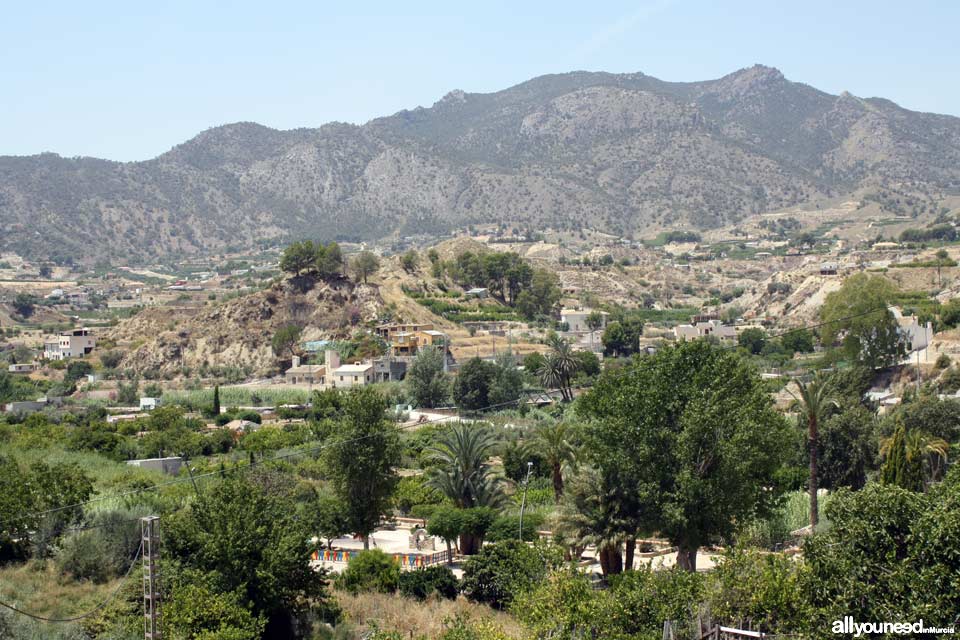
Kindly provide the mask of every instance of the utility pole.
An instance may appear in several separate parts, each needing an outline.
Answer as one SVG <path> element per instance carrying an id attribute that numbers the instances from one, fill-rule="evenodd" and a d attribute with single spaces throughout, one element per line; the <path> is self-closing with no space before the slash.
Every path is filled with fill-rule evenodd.
<path id="1" fill-rule="evenodd" d="M 527 489 L 532 471 L 533 465 L 533 461 L 527 461 L 527 474 L 524 482 L 521 506 L 519 518 L 519 538 L 522 543 L 523 540 L 523 532 L 522 527 L 523 523 L 523 519 Z"/>
<path id="2" fill-rule="evenodd" d="M 161 599 L 159 587 L 160 534 L 159 530 L 160 520 L 158 516 L 149 516 L 141 518 L 141 531 L 143 563 L 144 615 L 144 640 L 161 640 L 162 636 L 161 625 Z"/>

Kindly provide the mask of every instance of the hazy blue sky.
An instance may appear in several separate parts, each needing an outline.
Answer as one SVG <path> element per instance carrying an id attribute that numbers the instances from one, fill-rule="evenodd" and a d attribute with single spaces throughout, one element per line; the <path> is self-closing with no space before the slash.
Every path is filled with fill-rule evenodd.
<path id="1" fill-rule="evenodd" d="M 830 92 L 887 97 L 908 108 L 960 115 L 960 2 L 923 0 L 699 2 L 690 0 L 635 2 L 353 2 L 111 2 L 92 0 L 88 2 L 7 2 L 0 27 L 0 155 L 54 151 L 66 156 L 89 155 L 122 160 L 148 159 L 212 126 L 246 119 L 279 128 L 314 126 L 333 120 L 359 123 L 406 108 L 430 105 L 452 88 L 476 93 L 497 90 L 541 74 L 581 69 L 643 73 L 674 81 L 710 79 L 758 62 L 777 67 L 789 78 Z"/>

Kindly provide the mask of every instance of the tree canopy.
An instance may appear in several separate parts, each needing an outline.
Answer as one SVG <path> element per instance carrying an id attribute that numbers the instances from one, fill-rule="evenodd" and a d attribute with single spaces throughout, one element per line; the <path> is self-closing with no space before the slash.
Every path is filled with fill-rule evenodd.
<path id="1" fill-rule="evenodd" d="M 343 258 L 339 245 L 333 241 L 325 245 L 311 240 L 305 240 L 292 243 L 287 247 L 281 257 L 279 265 L 281 270 L 296 276 L 305 275 L 315 275 L 321 278 L 330 278 L 339 274 L 343 266 Z"/>
<path id="2" fill-rule="evenodd" d="M 846 279 L 840 289 L 827 295 L 820 312 L 822 324 L 821 341 L 826 346 L 840 343 L 843 353 L 847 358 L 870 368 L 879 368 L 893 365 L 905 355 L 906 346 L 899 331 L 899 325 L 888 307 L 898 291 L 893 283 L 880 275 L 858 273 Z"/>
<path id="3" fill-rule="evenodd" d="M 774 408 L 756 372 L 733 353 L 701 340 L 674 345 L 616 370 L 605 372 L 592 390 L 581 399 L 580 411 L 587 420 L 584 430 L 586 450 L 601 473 L 615 475 L 624 486 L 634 487 L 639 518 L 646 526 L 667 536 L 680 550 L 679 563 L 687 569 L 694 568 L 697 547 L 731 533 L 736 523 L 771 509 L 777 496 L 775 475 L 780 465 L 780 453 L 788 428 L 783 417 Z"/>

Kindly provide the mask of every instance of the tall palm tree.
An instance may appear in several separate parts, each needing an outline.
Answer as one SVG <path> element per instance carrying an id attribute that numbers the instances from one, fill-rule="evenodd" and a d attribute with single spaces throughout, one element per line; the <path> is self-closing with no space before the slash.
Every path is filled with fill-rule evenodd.
<path id="1" fill-rule="evenodd" d="M 426 449 L 431 466 L 428 472 L 428 484 L 438 490 L 460 508 L 470 508 L 483 506 L 496 507 L 501 505 L 504 499 L 501 477 L 495 474 L 488 460 L 496 442 L 494 435 L 488 430 L 461 423 L 454 426 L 441 437 L 436 444 Z"/>
<path id="2" fill-rule="evenodd" d="M 834 390 L 831 381 L 818 372 L 810 383 L 796 379 L 797 393 L 790 392 L 794 399 L 796 407 L 800 410 L 801 420 L 806 424 L 808 433 L 809 467 L 810 523 L 811 529 L 815 529 L 819 521 L 818 498 L 818 478 L 819 426 L 837 404 L 833 397 Z"/>
<path id="3" fill-rule="evenodd" d="M 551 470 L 552 480 L 555 496 L 555 503 L 560 504 L 564 491 L 563 466 L 568 465 L 575 468 L 577 457 L 577 451 L 571 440 L 571 428 L 566 423 L 553 421 L 544 423 L 536 429 L 533 447 L 540 453 Z"/>
<path id="4" fill-rule="evenodd" d="M 540 368 L 537 372 L 543 385 L 548 388 L 559 388 L 564 402 L 570 402 L 573 398 L 571 381 L 580 363 L 575 356 L 568 342 L 553 332 L 546 340 L 550 350 Z"/>

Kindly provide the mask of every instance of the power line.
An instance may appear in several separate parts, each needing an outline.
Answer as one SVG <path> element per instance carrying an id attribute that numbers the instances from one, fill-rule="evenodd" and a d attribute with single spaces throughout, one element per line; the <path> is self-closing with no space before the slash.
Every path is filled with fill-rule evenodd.
<path id="1" fill-rule="evenodd" d="M 14 612 L 42 622 L 55 623 L 64 623 L 75 622 L 88 617 L 101 610 L 113 601 L 120 591 L 136 564 L 143 550 L 142 541 L 134 558 L 120 582 L 114 590 L 106 599 L 88 612 L 75 616 L 67 618 L 50 618 L 24 611 L 5 602 L 0 601 L 1 606 Z"/>

